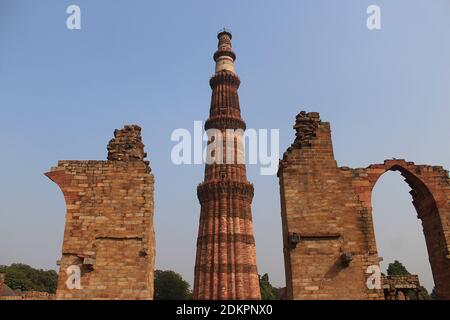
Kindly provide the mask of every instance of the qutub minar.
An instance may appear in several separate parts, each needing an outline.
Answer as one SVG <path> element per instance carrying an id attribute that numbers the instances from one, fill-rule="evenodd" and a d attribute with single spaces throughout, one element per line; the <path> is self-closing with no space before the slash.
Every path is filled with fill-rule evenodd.
<path id="1" fill-rule="evenodd" d="M 201 207 L 196 257 L 194 291 L 194 299 L 260 299 L 259 281 L 256 263 L 256 252 L 253 231 L 251 207 L 254 190 L 253 185 L 247 180 L 245 164 L 238 164 L 236 155 L 231 164 L 225 161 L 221 164 L 217 161 L 206 165 L 204 182 L 198 186 L 197 192 Z M 212 95 L 209 118 L 205 124 L 205 130 L 216 129 L 222 131 L 224 150 L 227 143 L 227 137 L 225 133 L 226 129 L 240 129 L 245 130 L 246 125 L 241 117 L 238 93 L 240 80 L 234 69 L 234 63 L 236 56 L 232 48 L 231 42 L 232 36 L 230 32 L 224 29 L 218 36 L 219 41 L 217 50 L 214 55 L 216 66 L 215 73 L 210 80 Z M 241 141 L 234 138 L 234 156 L 241 150 Z M 223 152 L 224 159 L 227 152 Z"/>
<path id="2" fill-rule="evenodd" d="M 300 111 L 295 120 L 295 140 L 283 155 L 278 171 L 283 245 L 286 282 L 284 298 L 297 300 L 372 299 L 405 300 L 413 291 L 420 300 L 421 286 L 417 275 L 382 276 L 379 265 L 382 258 L 378 252 L 372 215 L 372 191 L 379 178 L 388 171 L 399 171 L 411 189 L 412 202 L 421 221 L 438 299 L 450 300 L 450 173 L 439 165 L 417 165 L 413 162 L 395 158 L 361 168 L 340 167 L 334 155 L 330 123 L 321 120 L 319 113 Z M 61 188 L 66 204 L 66 219 L 56 295 L 42 292 L 26 292 L 20 295 L 5 296 L 7 275 L 0 274 L 0 300 L 87 300 L 110 299 L 149 300 L 154 298 L 154 276 L 156 249 L 154 230 L 154 179 L 144 147 L 139 125 L 125 125 L 123 129 L 114 131 L 114 138 L 108 143 L 108 160 L 61 160 L 46 175 Z M 245 122 L 241 119 L 238 92 L 240 81 L 234 70 L 235 55 L 232 49 L 230 32 L 224 30 L 218 34 L 219 44 L 214 56 L 216 70 L 210 81 L 212 96 L 209 119 L 205 123 L 205 130 L 215 129 L 214 134 L 209 134 L 209 160 L 206 165 L 204 182 L 199 185 L 197 191 L 201 207 L 195 270 L 194 299 L 261 299 L 260 294 L 251 208 L 254 190 L 246 175 L 246 167 L 243 161 L 243 141 L 238 134 L 229 135 L 228 129 L 245 130 Z"/>

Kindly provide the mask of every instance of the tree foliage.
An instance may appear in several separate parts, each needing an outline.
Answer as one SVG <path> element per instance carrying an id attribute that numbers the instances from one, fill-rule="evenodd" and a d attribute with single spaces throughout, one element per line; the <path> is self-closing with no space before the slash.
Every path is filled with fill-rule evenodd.
<path id="1" fill-rule="evenodd" d="M 387 270 L 387 274 L 390 276 L 395 276 L 410 275 L 406 268 L 402 263 L 397 260 L 393 261 L 395 262 L 389 264 Z"/>
<path id="2" fill-rule="evenodd" d="M 58 274 L 53 270 L 49 270 L 35 269 L 30 266 L 25 264 L 16 263 L 9 266 L 0 266 L 0 273 L 5 273 L 5 282 L 7 286 L 14 290 L 29 291 L 36 291 L 54 293 L 56 292 Z"/>
<path id="3" fill-rule="evenodd" d="M 278 289 L 274 288 L 270 283 L 268 274 L 267 273 L 262 276 L 259 276 L 259 282 L 260 286 L 261 298 L 263 300 L 275 300 L 279 299 L 278 295 L 279 295 Z"/>
<path id="4" fill-rule="evenodd" d="M 439 299 L 436 292 L 436 288 L 434 286 L 430 295 L 430 298 L 433 300 L 437 300 Z"/>
<path id="5" fill-rule="evenodd" d="M 189 283 L 184 280 L 181 275 L 173 271 L 169 270 L 164 271 L 160 270 L 156 270 L 154 277 L 154 300 L 185 300 L 192 299 L 192 294 L 189 288 L 190 288 Z"/>
<path id="6" fill-rule="evenodd" d="M 428 292 L 426 288 L 422 286 L 421 285 L 418 292 L 419 300 L 431 300 L 433 299 L 429 293 Z"/>

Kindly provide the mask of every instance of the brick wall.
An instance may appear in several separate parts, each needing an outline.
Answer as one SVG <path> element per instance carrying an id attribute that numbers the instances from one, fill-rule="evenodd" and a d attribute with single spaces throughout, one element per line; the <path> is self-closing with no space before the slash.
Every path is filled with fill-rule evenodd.
<path id="1" fill-rule="evenodd" d="M 403 275 L 401 276 L 398 275 L 394 276 L 382 276 L 382 283 L 385 295 L 385 300 L 406 300 L 410 298 L 410 294 L 414 293 L 416 299 L 420 299 L 419 291 L 421 286 L 417 275 Z"/>
<path id="2" fill-rule="evenodd" d="M 56 295 L 45 292 L 39 292 L 29 291 L 31 292 L 27 292 L 20 295 L 12 296 L 5 296 L 1 297 L 0 295 L 0 300 L 54 300 Z"/>
<path id="3" fill-rule="evenodd" d="M 412 189 L 413 202 L 422 220 L 438 296 L 450 298 L 450 275 L 449 254 L 450 232 L 448 222 L 450 211 L 449 205 L 450 191 L 448 173 L 440 167 L 418 166 L 404 160 L 388 160 L 380 165 L 372 165 L 366 168 L 354 169 L 339 167 L 334 159 L 330 127 L 329 123 L 322 122 L 318 113 L 301 112 L 297 117 L 295 127 L 296 139 L 280 161 L 279 175 L 287 289 L 287 296 L 291 299 L 383 299 L 383 290 L 369 290 L 366 285 L 368 266 L 379 264 L 372 219 L 371 194 L 373 187 L 380 176 L 388 170 L 396 170 L 400 171 Z"/>
<path id="4" fill-rule="evenodd" d="M 59 161 L 58 166 L 45 174 L 60 187 L 64 195 L 67 208 L 65 228 L 56 299 L 153 299 L 153 278 L 155 254 L 155 245 L 153 225 L 153 191 L 154 179 L 144 153 L 140 133 L 141 129 L 137 126 L 125 126 L 124 130 L 115 130 L 115 137 L 108 145 L 108 161 Z M 71 289 L 65 284 L 68 279 L 67 267 L 78 266 L 81 273 L 81 289 Z"/>

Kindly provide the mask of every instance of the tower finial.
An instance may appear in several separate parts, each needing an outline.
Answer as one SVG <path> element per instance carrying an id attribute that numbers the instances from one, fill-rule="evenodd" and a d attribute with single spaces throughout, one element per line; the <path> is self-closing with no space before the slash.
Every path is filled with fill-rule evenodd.
<path id="1" fill-rule="evenodd" d="M 218 31 L 218 35 L 217 36 L 219 40 L 222 35 L 222 34 L 226 34 L 228 35 L 230 39 L 232 39 L 232 35 L 231 30 L 224 27 L 225 28 L 223 28 Z"/>
<path id="2" fill-rule="evenodd" d="M 231 40 L 232 36 L 230 30 L 224 28 L 219 31 L 217 36 L 219 41 L 218 44 L 218 49 L 213 56 L 216 63 L 215 73 L 225 70 L 235 73 L 234 63 L 236 56 L 232 48 Z"/>

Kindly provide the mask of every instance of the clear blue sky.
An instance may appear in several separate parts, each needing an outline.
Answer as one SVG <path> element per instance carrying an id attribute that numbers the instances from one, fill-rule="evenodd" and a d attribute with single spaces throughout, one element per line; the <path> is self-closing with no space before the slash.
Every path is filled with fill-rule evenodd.
<path id="1" fill-rule="evenodd" d="M 59 188 L 42 174 L 61 159 L 106 159 L 106 145 L 115 129 L 126 123 L 137 123 L 143 127 L 143 136 L 156 180 L 155 222 L 157 238 L 157 268 L 176 270 L 192 283 L 199 210 L 195 187 L 203 178 L 203 166 L 175 166 L 170 162 L 171 132 L 177 128 L 193 128 L 193 121 L 207 119 L 210 100 L 209 78 L 213 72 L 212 56 L 217 44 L 216 31 L 225 26 L 234 32 L 233 44 L 238 57 L 236 67 L 242 81 L 240 92 L 242 113 L 250 128 L 280 128 L 281 151 L 285 150 L 295 137 L 292 125 L 299 110 L 320 111 L 323 120 L 331 121 L 336 158 L 341 166 L 362 167 L 394 157 L 427 164 L 440 164 L 450 169 L 449 127 L 450 105 L 450 2 L 446 0 L 347 0 L 343 1 L 303 0 L 152 1 L 22 0 L 0 0 L 0 264 L 23 262 L 40 268 L 56 268 L 55 261 L 59 258 L 64 225 L 65 205 Z M 410 271 L 419 274 L 427 288 L 433 287 L 420 223 L 410 203 L 409 188 L 396 173 L 388 173 L 379 181 L 374 192 L 374 217 L 380 254 L 389 262 L 396 258 L 404 262 Z M 284 285 L 279 194 L 277 176 L 260 176 L 258 165 L 249 168 L 249 179 L 256 185 L 253 210 L 259 272 L 269 272 L 274 285 Z M 376 3 L 382 8 L 382 30 L 370 32 L 366 27 L 366 7 Z M 82 8 L 82 31 L 66 30 L 66 7 L 75 3 Z"/>

